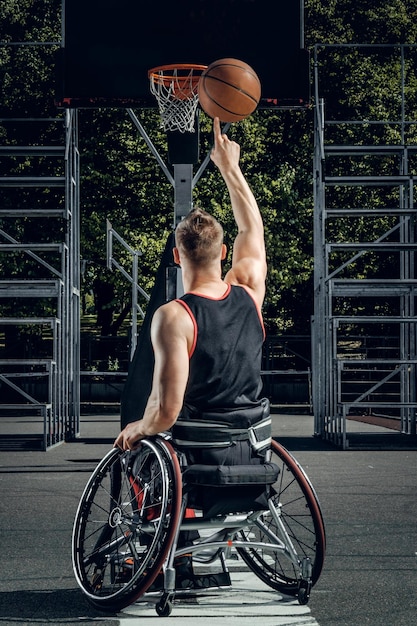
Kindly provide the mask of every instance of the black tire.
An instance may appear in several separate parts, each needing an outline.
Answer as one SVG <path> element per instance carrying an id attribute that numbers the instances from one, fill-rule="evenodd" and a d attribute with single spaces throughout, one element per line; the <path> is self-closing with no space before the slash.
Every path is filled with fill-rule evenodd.
<path id="1" fill-rule="evenodd" d="M 78 583 L 88 600 L 94 607 L 104 611 L 118 611 L 134 602 L 149 588 L 159 573 L 171 546 L 180 513 L 182 493 L 181 473 L 177 457 L 170 443 L 159 437 L 142 441 L 139 450 L 132 452 L 123 452 L 117 448 L 110 450 L 94 471 L 85 488 L 78 507 L 73 528 L 72 553 L 74 573 Z"/>
<path id="2" fill-rule="evenodd" d="M 173 606 L 173 603 L 171 598 L 164 595 L 163 595 L 159 601 L 157 603 L 155 608 L 157 613 L 159 617 L 167 617 L 171 615 Z"/>
<path id="3" fill-rule="evenodd" d="M 301 562 L 303 558 L 309 558 L 312 566 L 311 585 L 316 583 L 321 573 L 324 561 L 326 540 L 324 523 L 320 505 L 313 487 L 304 471 L 291 453 L 279 443 L 272 441 L 272 461 L 280 467 L 280 473 L 277 481 L 273 486 L 275 493 L 272 497 L 275 507 L 280 511 L 280 518 Z M 238 548 L 239 553 L 246 564 L 258 577 L 270 587 L 288 595 L 296 596 L 299 592 L 300 584 L 299 568 L 295 567 L 288 558 L 276 551 L 247 546 L 249 548 Z M 255 525 L 248 531 L 240 531 L 240 538 L 246 541 L 258 541 L 267 543 L 271 541 L 266 533 Z M 260 514 L 260 520 L 273 535 L 280 537 L 275 521 L 269 512 Z"/>

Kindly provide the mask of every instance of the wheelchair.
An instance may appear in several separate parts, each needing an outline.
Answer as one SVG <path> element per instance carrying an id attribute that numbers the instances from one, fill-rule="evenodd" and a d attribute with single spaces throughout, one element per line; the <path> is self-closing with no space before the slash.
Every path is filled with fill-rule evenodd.
<path id="1" fill-rule="evenodd" d="M 227 571 L 227 558 L 238 559 L 269 587 L 297 599 L 300 604 L 306 604 L 322 570 L 325 553 L 325 527 L 317 495 L 305 472 L 290 452 L 278 442 L 272 440 L 267 471 L 263 478 L 247 477 L 239 484 L 239 476 L 234 474 L 232 480 L 233 484 L 225 485 L 206 477 L 200 468 L 192 465 L 184 468 L 183 454 L 175 449 L 168 436 L 159 435 L 142 441 L 137 451 L 123 451 L 118 448 L 111 449 L 94 470 L 82 494 L 74 521 L 72 543 L 72 558 L 75 579 L 91 605 L 103 612 L 118 612 L 151 592 L 156 580 L 163 581 L 156 595 L 156 613 L 164 617 L 171 615 L 176 594 L 174 559 L 191 554 L 194 563 L 211 563 L 218 558 L 223 571 Z M 205 512 L 188 506 L 191 491 L 205 493 L 214 488 L 219 495 L 224 511 Z M 240 489 L 247 493 L 260 489 L 264 497 L 245 511 L 233 496 Z M 197 537 L 180 548 L 179 536 L 186 531 Z"/>

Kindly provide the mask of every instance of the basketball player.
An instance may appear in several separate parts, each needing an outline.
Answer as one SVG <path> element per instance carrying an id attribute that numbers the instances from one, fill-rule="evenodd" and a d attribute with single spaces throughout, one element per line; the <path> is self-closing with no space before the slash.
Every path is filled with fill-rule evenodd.
<path id="1" fill-rule="evenodd" d="M 222 278 L 222 262 L 226 255 L 222 226 L 211 216 L 201 209 L 194 209 L 177 225 L 175 236 L 174 260 L 181 266 L 185 294 L 181 299 L 171 301 L 158 308 L 152 320 L 151 335 L 155 361 L 152 389 L 142 419 L 127 424 L 115 440 L 115 445 L 125 450 L 137 447 L 141 439 L 172 429 L 178 418 L 187 420 L 204 413 L 223 412 L 254 407 L 260 403 L 261 381 L 261 356 L 264 332 L 261 314 L 267 269 L 262 218 L 256 200 L 240 168 L 240 146 L 221 132 L 219 118 L 214 118 L 214 145 L 210 157 L 218 168 L 227 186 L 238 231 L 234 244 L 231 269 Z M 229 464 L 248 463 L 251 453 L 246 440 L 240 443 L 240 453 L 233 445 L 234 459 L 227 460 Z M 206 458 L 199 458 L 198 462 L 211 462 Z"/>
<path id="2" fill-rule="evenodd" d="M 214 145 L 211 155 L 227 186 L 238 231 L 234 244 L 231 270 L 222 278 L 222 262 L 226 255 L 222 227 L 212 216 L 200 209 L 193 210 L 176 226 L 174 259 L 181 267 L 185 294 L 182 298 L 168 302 L 156 310 L 151 325 L 151 336 L 155 360 L 152 388 L 142 419 L 127 424 L 115 441 L 115 445 L 125 450 L 135 449 L 142 439 L 171 429 L 174 444 L 185 451 L 189 462 L 217 465 L 261 464 L 263 458 L 252 446 L 248 436 L 238 437 L 229 445 L 220 447 L 209 444 L 199 448 L 192 433 L 193 418 L 215 421 L 217 412 L 233 429 L 238 414 L 245 420 L 254 410 L 260 419 L 266 414 L 260 395 L 262 386 L 260 372 L 264 329 L 261 314 L 267 270 L 262 219 L 255 198 L 240 169 L 240 146 L 221 133 L 219 118 L 214 119 Z M 175 560 L 176 589 L 204 588 L 231 586 L 228 571 L 200 577 L 194 573 L 191 554 Z M 241 495 L 227 495 L 225 504 L 215 488 L 208 487 L 195 493 L 204 494 L 204 502 L 189 497 L 189 504 L 215 515 L 234 498 L 244 506 Z M 192 533 L 181 532 L 178 545 L 187 546 L 196 538 Z M 250 508 L 258 492 L 244 487 L 244 494 Z M 150 590 L 161 590 L 163 577 L 161 573 Z M 234 494 L 243 493 L 238 489 L 234 489 Z M 190 448 L 189 436 L 194 440 Z"/>

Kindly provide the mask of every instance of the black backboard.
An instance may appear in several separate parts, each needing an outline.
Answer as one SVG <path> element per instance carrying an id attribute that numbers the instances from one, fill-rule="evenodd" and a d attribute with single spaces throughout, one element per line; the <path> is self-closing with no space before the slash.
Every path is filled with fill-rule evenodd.
<path id="1" fill-rule="evenodd" d="M 310 99 L 309 59 L 303 44 L 303 0 L 154 0 L 63 0 L 64 31 L 63 48 L 60 52 L 57 97 L 58 104 L 70 106 L 125 106 L 156 107 L 156 102 L 149 90 L 148 70 L 156 66 L 175 63 L 193 63 L 206 65 L 222 57 L 234 57 L 249 63 L 259 75 L 262 87 L 261 107 L 306 106 Z"/>

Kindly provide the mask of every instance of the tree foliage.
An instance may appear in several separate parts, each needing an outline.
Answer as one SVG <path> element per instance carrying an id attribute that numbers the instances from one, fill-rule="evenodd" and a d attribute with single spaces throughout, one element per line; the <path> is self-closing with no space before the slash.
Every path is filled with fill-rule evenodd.
<path id="1" fill-rule="evenodd" d="M 132 248 L 141 251 L 139 283 L 148 293 L 152 288 L 157 266 L 173 221 L 173 189 L 124 109 L 101 108 L 80 110 L 81 200 L 81 254 L 83 262 L 83 289 L 86 294 L 94 293 L 99 282 L 112 284 L 107 308 L 117 316 L 127 313 L 131 287 L 122 276 L 106 271 L 106 219 Z M 312 107 L 305 110 L 258 111 L 250 118 L 233 126 L 229 134 L 242 145 L 242 168 L 257 198 L 264 218 L 269 269 L 265 314 L 270 332 L 287 329 L 308 334 L 312 303 L 313 246 L 313 175 L 312 168 L 314 97 Z M 305 40 L 313 61 L 316 51 L 320 78 L 320 92 L 326 101 L 326 111 L 337 121 L 353 117 L 385 121 L 401 115 L 401 66 L 398 48 L 325 48 L 323 44 L 415 44 L 417 37 L 417 0 L 393 0 L 386 4 L 368 0 L 358 3 L 351 0 L 305 0 Z M 54 70 L 56 46 L 49 44 L 61 38 L 61 2 L 57 0 L 2 0 L 0 7 L 0 52 L 1 110 L 3 116 L 49 116 L 57 113 L 54 101 Z M 213 212 L 224 224 L 230 248 L 235 231 L 227 191 L 217 170 L 209 163 L 194 191 L 194 202 Z M 158 113 L 152 110 L 135 111 L 162 157 L 166 161 L 166 136 L 160 128 Z M 410 48 L 406 62 L 406 113 L 411 118 L 416 109 L 416 53 Z M 367 137 L 359 137 L 357 128 L 350 129 L 351 141 L 376 140 L 391 143 L 401 140 L 399 127 L 387 125 L 380 128 L 369 125 Z M 29 143 L 34 129 L 26 126 L 24 139 L 17 128 L 1 123 L 0 138 L 3 143 Z M 205 157 L 211 146 L 211 121 L 201 113 L 201 159 Z M 352 236 L 352 224 L 338 224 L 336 238 Z M 14 171 L 25 172 L 25 162 L 7 163 Z M 43 42 L 45 46 L 16 46 L 15 42 Z M 49 141 L 57 129 L 43 130 L 43 141 Z M 121 251 L 121 258 L 128 271 L 131 258 Z M 55 200 L 44 192 L 38 202 L 47 203 Z M 358 225 L 356 234 L 359 238 L 370 224 Z M 409 141 L 414 139 L 415 127 L 410 125 L 407 129 Z M 12 228 L 23 231 L 26 223 L 17 221 Z M 383 199 L 374 197 L 363 202 L 383 203 Z M 3 202 L 13 203 L 18 199 L 11 196 Z M 345 197 L 336 201 L 350 202 L 351 198 Z M 24 193 L 19 199 L 25 207 Z"/>

